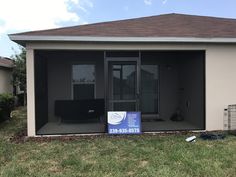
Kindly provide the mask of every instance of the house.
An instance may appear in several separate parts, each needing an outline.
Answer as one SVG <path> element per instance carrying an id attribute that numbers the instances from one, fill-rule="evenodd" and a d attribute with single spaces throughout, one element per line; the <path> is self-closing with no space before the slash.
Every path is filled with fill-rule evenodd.
<path id="1" fill-rule="evenodd" d="M 0 94 L 5 93 L 13 93 L 12 77 L 13 61 L 11 59 L 2 57 L 0 55 Z"/>
<path id="2" fill-rule="evenodd" d="M 107 132 L 107 111 L 141 111 L 142 118 L 142 132 L 181 130 L 223 130 L 223 111 L 228 105 L 236 103 L 236 19 L 231 19 L 178 14 L 166 14 L 155 16 L 93 24 L 14 34 L 9 35 L 10 39 L 26 47 L 27 51 L 28 132 L 29 136 L 61 134 L 94 133 Z"/>

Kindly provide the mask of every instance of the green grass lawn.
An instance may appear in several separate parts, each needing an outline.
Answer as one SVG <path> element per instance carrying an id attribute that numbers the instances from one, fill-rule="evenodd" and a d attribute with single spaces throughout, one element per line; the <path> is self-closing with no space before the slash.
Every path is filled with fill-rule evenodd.
<path id="1" fill-rule="evenodd" d="M 84 137 L 77 137 L 72 140 L 64 139 L 58 139 L 49 141 L 37 141 L 34 139 L 30 139 L 25 142 L 17 143 L 10 140 L 12 136 L 26 127 L 26 110 L 22 108 L 14 111 L 12 120 L 0 124 L 0 176 L 7 177 L 35 176 L 40 177 L 48 176 L 67 177 L 81 176 L 86 177 L 94 176 L 99 177 L 106 177 L 145 176 L 150 177 L 155 176 L 168 177 L 178 177 L 197 176 L 202 177 L 207 176 L 211 177 L 236 176 L 236 136 L 227 136 L 225 140 L 211 141 L 204 141 L 199 139 L 194 143 L 189 143 L 185 142 L 186 135 L 147 135 L 120 137 L 116 136 Z"/>

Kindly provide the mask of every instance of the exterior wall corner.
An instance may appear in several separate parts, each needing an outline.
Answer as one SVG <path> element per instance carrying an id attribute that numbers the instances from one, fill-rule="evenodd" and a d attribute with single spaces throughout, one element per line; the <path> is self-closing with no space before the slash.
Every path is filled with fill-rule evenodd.
<path id="1" fill-rule="evenodd" d="M 35 136 L 36 134 L 35 121 L 35 90 L 34 67 L 34 50 L 32 49 L 27 49 L 26 58 L 26 64 L 27 82 L 27 135 L 30 136 Z"/>

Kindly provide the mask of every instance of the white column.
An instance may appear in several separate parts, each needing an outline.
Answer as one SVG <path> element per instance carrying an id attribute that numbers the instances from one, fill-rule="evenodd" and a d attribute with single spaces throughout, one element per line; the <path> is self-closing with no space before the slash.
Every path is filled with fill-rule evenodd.
<path id="1" fill-rule="evenodd" d="M 35 91 L 34 66 L 34 50 L 32 49 L 27 49 L 26 58 L 26 64 L 27 82 L 27 130 L 28 136 L 35 136 L 36 134 L 35 123 L 36 125 L 35 118 Z"/>

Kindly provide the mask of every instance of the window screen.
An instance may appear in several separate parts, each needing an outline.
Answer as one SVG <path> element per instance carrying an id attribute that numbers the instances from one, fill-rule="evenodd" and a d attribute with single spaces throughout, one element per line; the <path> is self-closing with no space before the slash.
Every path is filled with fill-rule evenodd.
<path id="1" fill-rule="evenodd" d="M 72 77 L 73 99 L 77 99 L 75 100 L 82 99 L 94 99 L 95 97 L 95 65 L 89 64 L 81 64 L 77 65 L 73 65 L 72 68 Z"/>

